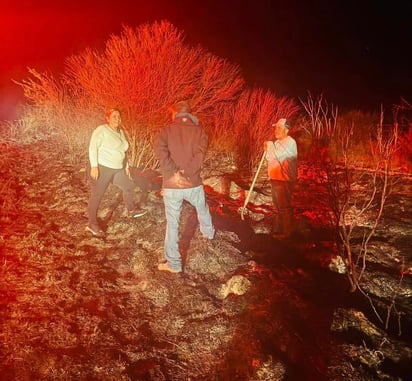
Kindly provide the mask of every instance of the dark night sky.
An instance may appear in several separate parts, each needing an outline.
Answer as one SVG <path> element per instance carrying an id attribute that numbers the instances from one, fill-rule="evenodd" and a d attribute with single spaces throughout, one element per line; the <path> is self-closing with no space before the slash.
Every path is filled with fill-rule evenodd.
<path id="1" fill-rule="evenodd" d="M 344 0 L 340 1 L 324 0 L 196 0 L 122 0 L 56 1 L 0 0 L 0 44 L 2 55 L 0 62 L 0 119 L 8 118 L 21 96 L 21 90 L 11 83 L 11 78 L 19 80 L 27 76 L 26 66 L 42 70 L 61 71 L 65 57 L 79 52 L 87 46 L 100 48 L 111 33 L 120 33 L 121 25 L 137 26 L 143 22 L 167 19 L 184 32 L 189 43 L 200 44 L 214 53 L 240 65 L 248 84 L 270 89 L 278 95 L 305 97 L 308 90 L 315 94 L 322 92 L 328 99 L 341 107 L 378 109 L 381 103 L 388 105 L 399 100 L 401 95 L 412 102 L 412 77 L 411 73 L 412 43 L 412 28 L 410 20 L 412 0 Z"/>

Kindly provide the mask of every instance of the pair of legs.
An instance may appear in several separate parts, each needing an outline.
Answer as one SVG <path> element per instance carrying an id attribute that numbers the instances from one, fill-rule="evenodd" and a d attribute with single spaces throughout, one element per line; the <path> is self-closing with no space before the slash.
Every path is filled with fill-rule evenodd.
<path id="1" fill-rule="evenodd" d="M 292 197 L 294 182 L 287 181 L 271 180 L 272 199 L 275 210 L 275 214 L 273 228 L 273 233 L 284 236 L 289 236 L 292 231 L 293 220 Z"/>
<path id="2" fill-rule="evenodd" d="M 141 206 L 146 203 L 148 199 L 149 191 L 156 189 L 160 189 L 160 184 L 156 183 L 154 179 L 158 175 L 152 170 L 144 170 L 142 171 L 137 168 L 130 167 L 130 171 L 131 175 L 133 181 L 141 191 L 139 202 Z"/>
<path id="3" fill-rule="evenodd" d="M 215 232 L 210 213 L 209 208 L 206 202 L 203 185 L 186 189 L 171 189 L 169 188 L 163 189 L 163 198 L 165 207 L 166 221 L 167 223 L 166 228 L 165 245 L 164 249 L 165 257 L 170 268 L 176 271 L 182 271 L 182 262 L 179 250 L 178 240 L 180 216 L 182 208 L 182 204 L 184 200 L 188 201 L 196 210 L 199 223 L 200 231 L 206 238 L 213 239 Z"/>
<path id="4" fill-rule="evenodd" d="M 128 211 L 132 211 L 135 207 L 134 200 L 135 195 L 134 191 L 135 185 L 133 181 L 127 176 L 124 169 L 114 169 L 99 165 L 99 175 L 96 181 L 91 178 L 91 194 L 88 207 L 88 214 L 89 226 L 93 229 L 100 230 L 97 218 L 97 214 L 100 203 L 110 183 L 112 183 L 122 190 L 124 202 Z"/>

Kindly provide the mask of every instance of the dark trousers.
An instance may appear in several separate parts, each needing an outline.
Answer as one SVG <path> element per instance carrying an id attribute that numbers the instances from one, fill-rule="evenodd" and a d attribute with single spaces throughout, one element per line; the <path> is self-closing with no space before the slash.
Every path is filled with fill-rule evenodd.
<path id="1" fill-rule="evenodd" d="M 99 165 L 99 175 L 96 181 L 90 178 L 91 182 L 91 194 L 88 207 L 88 217 L 90 226 L 94 227 L 98 226 L 97 214 L 100 203 L 110 183 L 116 186 L 122 190 L 123 198 L 126 207 L 130 212 L 135 208 L 134 199 L 135 195 L 134 191 L 135 185 L 133 181 L 127 176 L 124 169 L 113 169 Z"/>
<path id="2" fill-rule="evenodd" d="M 292 195 L 294 184 L 294 182 L 287 181 L 271 180 L 272 199 L 275 210 L 274 224 L 273 228 L 274 232 L 285 234 L 290 234 L 292 228 L 293 218 L 292 199 Z"/>

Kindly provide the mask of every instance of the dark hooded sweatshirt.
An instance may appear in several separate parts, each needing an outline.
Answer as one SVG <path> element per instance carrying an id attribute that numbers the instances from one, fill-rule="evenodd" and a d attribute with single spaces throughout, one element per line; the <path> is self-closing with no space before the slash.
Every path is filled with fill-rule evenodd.
<path id="1" fill-rule="evenodd" d="M 160 164 L 160 169 L 163 176 L 163 188 L 189 188 L 198 186 L 202 184 L 200 173 L 205 156 L 208 142 L 208 137 L 206 133 L 199 123 L 197 118 L 193 115 L 188 113 L 181 113 L 176 115 L 175 120 L 170 124 L 163 128 L 155 140 L 155 152 Z M 179 170 L 187 181 L 184 186 L 178 185 L 175 180 L 174 174 Z"/>

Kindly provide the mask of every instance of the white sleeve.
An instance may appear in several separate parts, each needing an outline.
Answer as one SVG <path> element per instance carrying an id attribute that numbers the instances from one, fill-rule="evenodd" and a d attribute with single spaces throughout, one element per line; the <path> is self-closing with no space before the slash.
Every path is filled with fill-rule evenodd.
<path id="1" fill-rule="evenodd" d="M 89 159 L 91 167 L 97 167 L 98 165 L 98 153 L 99 147 L 101 143 L 102 137 L 102 129 L 96 128 L 93 132 L 90 140 L 89 147 Z"/>

